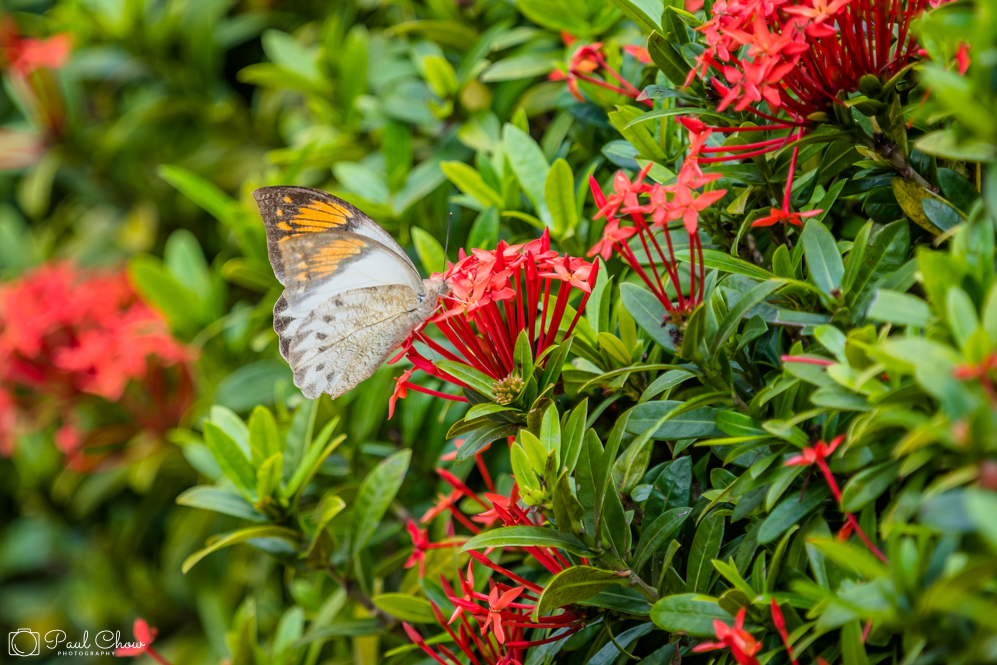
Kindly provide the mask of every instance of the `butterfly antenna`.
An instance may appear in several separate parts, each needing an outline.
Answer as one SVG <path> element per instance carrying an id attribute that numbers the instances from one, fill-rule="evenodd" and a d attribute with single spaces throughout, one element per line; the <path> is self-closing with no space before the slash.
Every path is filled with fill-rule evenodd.
<path id="1" fill-rule="evenodd" d="M 447 257 L 450 231 L 452 222 L 453 215 L 452 211 L 449 215 L 445 243 L 445 248 L 444 252 L 445 260 L 444 273 L 449 267 L 449 262 Z"/>

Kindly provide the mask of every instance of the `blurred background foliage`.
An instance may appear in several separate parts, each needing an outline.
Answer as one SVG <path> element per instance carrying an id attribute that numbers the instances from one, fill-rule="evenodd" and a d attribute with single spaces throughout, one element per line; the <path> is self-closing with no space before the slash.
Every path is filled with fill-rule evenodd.
<path id="1" fill-rule="evenodd" d="M 428 508 L 438 485 L 431 472 L 465 406 L 446 408 L 425 394 L 409 394 L 391 421 L 385 420 L 394 371 L 388 368 L 337 401 L 302 399 L 278 350 L 270 313 L 280 290 L 267 261 L 264 230 L 250 192 L 259 186 L 292 184 L 322 188 L 355 204 L 391 231 L 427 274 L 442 268 L 444 239 L 452 213 L 451 251 L 534 237 L 546 226 L 562 252 L 582 256 L 601 236 L 602 226 L 584 213 L 590 173 L 604 181 L 617 167 L 635 171 L 649 159 L 669 165 L 681 151 L 678 126 L 646 131 L 628 125 L 641 112 L 623 96 L 582 82 L 586 105 L 548 75 L 569 59 L 574 39 L 602 41 L 608 62 L 639 88 L 668 81 L 623 46 L 646 44 L 645 10 L 663 3 L 574 0 L 277 1 L 273 0 L 4 0 L 4 87 L 0 94 L 0 267 L 4 280 L 17 280 L 48 261 L 69 261 L 80 267 L 126 269 L 136 292 L 162 314 L 176 337 L 190 349 L 195 397 L 167 431 L 143 430 L 142 455 L 109 458 L 86 473 L 65 466 L 54 420 L 20 434 L 14 455 L 0 459 L 0 634 L 21 627 L 81 634 L 111 628 L 129 636 L 132 618 L 142 615 L 164 635 L 162 650 L 174 662 L 381 663 L 380 638 L 366 634 L 364 605 L 351 602 L 351 630 L 294 649 L 305 620 L 328 625 L 347 602 L 328 575 L 284 568 L 277 559 L 247 547 L 226 548 L 183 575 L 181 565 L 212 534 L 232 530 L 244 520 L 175 503 L 187 488 L 223 477 L 202 436 L 207 421 L 237 437 L 257 405 L 270 408 L 285 445 L 299 449 L 336 417 L 346 439 L 316 468 L 324 483 L 350 502 L 364 477 L 400 448 L 412 448 L 411 472 L 372 546 L 400 535 L 405 519 Z M 942 64 L 926 66 L 922 75 L 935 94 L 924 106 L 928 123 L 952 120 L 934 153 L 973 163 L 994 158 L 992 65 L 986 59 L 964 79 Z M 979 3 L 977 14 L 941 13 L 926 24 L 924 45 L 940 64 L 950 61 L 960 40 L 973 44 L 973 55 L 992 53 L 994 24 L 989 3 Z M 904 215 L 885 180 L 851 186 L 830 218 L 838 239 L 849 244 L 867 218 L 886 223 Z M 58 65 L 19 74 L 11 58 L 15 35 L 41 40 L 66 34 L 72 49 Z M 355 583 L 391 578 L 403 589 L 418 583 L 400 568 L 408 551 L 387 549 Z M 567 175 L 568 203 L 549 194 L 554 169 Z M 625 359 L 571 378 L 577 384 L 627 363 Z M 983 190 L 987 207 L 997 210 L 997 185 Z M 982 173 L 961 168 L 978 186 Z M 769 262 L 776 244 L 759 248 Z"/>

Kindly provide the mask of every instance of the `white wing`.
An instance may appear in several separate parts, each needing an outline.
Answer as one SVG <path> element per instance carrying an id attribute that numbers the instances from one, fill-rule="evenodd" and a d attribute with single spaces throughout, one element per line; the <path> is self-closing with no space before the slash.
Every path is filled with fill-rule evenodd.
<path id="1" fill-rule="evenodd" d="M 304 316 L 325 302 L 344 292 L 361 288 L 394 285 L 405 286 L 418 295 L 425 295 L 425 289 L 422 280 L 410 261 L 375 240 L 357 234 L 334 231 L 306 234 L 288 238 L 280 243 L 285 279 L 285 297 L 294 316 Z"/>
<path id="2" fill-rule="evenodd" d="M 294 371 L 294 382 L 306 397 L 315 398 L 324 393 L 337 397 L 371 376 L 388 356 L 432 310 L 429 299 L 420 296 L 407 285 L 388 285 L 362 288 L 343 292 L 326 301 L 308 315 L 300 318 L 292 316 L 287 308 L 286 300 L 282 297 L 275 307 L 275 329 L 280 337 L 281 351 Z"/>

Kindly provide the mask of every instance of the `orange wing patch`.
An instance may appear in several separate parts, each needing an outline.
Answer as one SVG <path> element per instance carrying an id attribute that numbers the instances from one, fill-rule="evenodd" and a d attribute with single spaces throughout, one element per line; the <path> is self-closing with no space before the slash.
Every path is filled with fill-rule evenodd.
<path id="1" fill-rule="evenodd" d="M 303 206 L 298 210 L 296 215 L 289 220 L 292 224 L 296 233 L 320 232 L 333 230 L 347 223 L 353 215 L 349 210 L 337 204 L 318 200 L 313 200 L 310 204 Z"/>
<path id="2" fill-rule="evenodd" d="M 367 245 L 362 240 L 355 239 L 338 239 L 329 244 L 318 249 L 310 259 L 310 271 L 314 277 L 325 277 L 335 272 L 341 262 L 359 254 Z"/>

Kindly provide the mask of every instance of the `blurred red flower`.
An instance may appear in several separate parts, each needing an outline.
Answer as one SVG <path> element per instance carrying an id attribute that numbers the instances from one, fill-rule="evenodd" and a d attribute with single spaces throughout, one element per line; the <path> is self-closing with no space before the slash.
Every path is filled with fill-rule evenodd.
<path id="1" fill-rule="evenodd" d="M 143 654 L 148 655 L 162 665 L 171 665 L 162 656 L 151 647 L 156 637 L 158 632 L 156 628 L 151 628 L 144 619 L 138 618 L 134 621 L 133 631 L 136 642 L 131 645 L 117 648 L 113 656 L 120 657 L 139 656 Z"/>
<path id="2" fill-rule="evenodd" d="M 124 271 L 83 270 L 66 263 L 50 263 L 0 287 L 0 452 L 11 454 L 18 434 L 46 427 L 58 418 L 62 422 L 54 440 L 70 456 L 80 452 L 86 438 L 78 425 L 77 408 L 89 395 L 120 403 L 133 418 L 139 430 L 164 431 L 175 424 L 191 400 L 190 376 L 185 364 L 191 359 L 191 352 L 172 337 L 164 319 L 135 295 Z M 180 368 L 172 391 L 162 369 L 176 365 Z M 142 383 L 145 391 L 126 391 L 131 381 Z"/>

